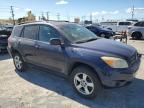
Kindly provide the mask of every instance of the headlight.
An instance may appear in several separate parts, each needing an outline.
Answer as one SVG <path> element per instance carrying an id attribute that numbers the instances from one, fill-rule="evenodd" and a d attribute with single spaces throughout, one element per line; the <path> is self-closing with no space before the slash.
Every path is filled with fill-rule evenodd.
<path id="1" fill-rule="evenodd" d="M 128 64 L 127 64 L 126 60 L 120 58 L 110 57 L 102 56 L 104 57 L 101 57 L 102 60 L 111 67 L 114 68 L 128 68 Z"/>

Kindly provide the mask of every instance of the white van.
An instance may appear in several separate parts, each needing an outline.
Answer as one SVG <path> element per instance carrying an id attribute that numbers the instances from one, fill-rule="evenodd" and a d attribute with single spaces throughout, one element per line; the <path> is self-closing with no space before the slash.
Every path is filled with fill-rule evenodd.
<path id="1" fill-rule="evenodd" d="M 114 31 L 114 32 L 118 32 L 127 31 L 128 27 L 129 26 L 133 24 L 135 22 L 127 21 L 122 21 L 118 22 L 102 22 L 100 23 L 102 27 L 110 29 Z"/>

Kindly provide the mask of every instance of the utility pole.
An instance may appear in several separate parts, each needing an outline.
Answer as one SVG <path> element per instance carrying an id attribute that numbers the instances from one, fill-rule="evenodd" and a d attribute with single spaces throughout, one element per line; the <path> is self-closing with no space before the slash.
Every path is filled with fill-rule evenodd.
<path id="1" fill-rule="evenodd" d="M 71 16 L 67 15 L 67 21 L 71 22 L 70 21 L 70 17 Z"/>
<path id="2" fill-rule="evenodd" d="M 15 25 L 15 21 L 14 16 L 15 16 L 13 8 L 13 6 L 10 7 L 10 8 L 12 16 L 13 21 L 13 25 Z"/>
<path id="3" fill-rule="evenodd" d="M 85 16 L 82 16 L 81 18 L 82 20 L 83 25 L 85 21 Z"/>
<path id="4" fill-rule="evenodd" d="M 60 15 L 61 14 L 57 13 L 57 18 L 58 22 L 60 19 Z"/>
<path id="5" fill-rule="evenodd" d="M 42 11 L 41 16 L 41 20 L 44 20 L 44 15 Z"/>
<path id="6" fill-rule="evenodd" d="M 49 12 L 46 12 L 47 16 L 47 22 L 49 19 Z"/>
<path id="7" fill-rule="evenodd" d="M 93 18 L 91 17 L 93 17 L 91 12 L 90 16 L 90 20 L 91 22 Z"/>
<path id="8" fill-rule="evenodd" d="M 104 16 L 102 16 L 102 21 L 104 21 Z"/>
<path id="9" fill-rule="evenodd" d="M 39 20 L 40 22 L 41 18 L 39 15 Z"/>
<path id="10" fill-rule="evenodd" d="M 132 20 L 134 17 L 134 6 L 133 4 L 132 13 Z"/>

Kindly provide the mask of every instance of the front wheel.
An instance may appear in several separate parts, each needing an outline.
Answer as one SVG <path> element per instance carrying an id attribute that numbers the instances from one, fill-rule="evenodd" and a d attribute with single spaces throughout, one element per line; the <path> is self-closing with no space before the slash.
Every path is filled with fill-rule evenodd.
<path id="1" fill-rule="evenodd" d="M 96 95 L 100 92 L 101 86 L 100 82 L 97 76 L 93 71 L 93 70 L 87 67 L 82 66 L 78 66 L 80 67 L 75 68 L 72 73 L 71 78 L 71 82 L 74 88 L 80 96 L 82 96 L 88 98 L 92 98 L 96 97 Z"/>
<path id="2" fill-rule="evenodd" d="M 15 67 L 18 71 L 24 71 L 26 68 L 25 63 L 22 58 L 20 54 L 16 53 L 15 55 L 14 53 L 13 59 Z"/>

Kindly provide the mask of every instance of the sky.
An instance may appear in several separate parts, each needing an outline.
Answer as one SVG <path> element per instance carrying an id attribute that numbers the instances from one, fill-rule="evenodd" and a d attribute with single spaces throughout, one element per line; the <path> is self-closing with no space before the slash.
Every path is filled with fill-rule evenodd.
<path id="1" fill-rule="evenodd" d="M 27 11 L 31 10 L 37 17 L 42 15 L 42 11 L 45 16 L 46 16 L 46 12 L 49 12 L 49 18 L 52 20 L 56 20 L 57 18 L 57 14 L 59 14 L 60 20 L 71 20 L 71 21 L 76 17 L 80 18 L 84 20 L 89 20 L 91 15 L 93 20 L 104 20 L 111 19 L 109 20 L 118 19 L 127 19 L 131 18 L 131 9 L 134 4 L 135 9 L 135 13 L 134 18 L 140 19 L 144 19 L 144 0 L 0 0 L 0 19 L 7 19 L 11 17 L 10 8 L 10 6 L 13 6 L 15 15 L 15 18 L 19 18 L 25 16 L 27 13 Z"/>

